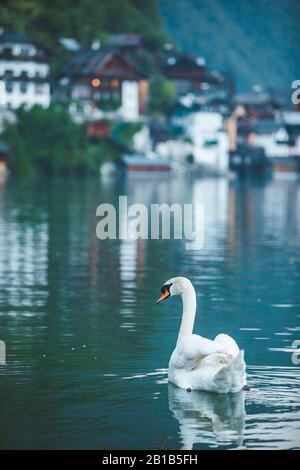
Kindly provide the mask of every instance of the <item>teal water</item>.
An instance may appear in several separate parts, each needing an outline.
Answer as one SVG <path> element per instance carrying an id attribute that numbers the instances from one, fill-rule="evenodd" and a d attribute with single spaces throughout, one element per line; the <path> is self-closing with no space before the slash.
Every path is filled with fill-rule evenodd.
<path id="1" fill-rule="evenodd" d="M 259 448 L 300 449 L 300 366 L 295 350 L 300 339 L 300 184 L 296 181 L 229 181 L 221 179 L 124 179 L 22 182 L 10 178 L 0 190 L 0 339 L 6 342 L 8 364 L 0 366 L 0 448 L 7 449 L 160 449 Z M 197 292 L 198 312 L 194 331 L 211 338 L 222 332 L 232 335 L 245 351 L 251 391 L 227 396 L 197 392 L 187 393 L 167 384 L 167 368 L 169 357 L 175 344 L 181 315 L 181 303 L 177 298 L 155 305 L 162 283 L 176 274 L 191 278 Z M 201 202 L 205 204 L 205 245 L 201 251 L 186 251 L 181 240 L 99 241 L 96 237 L 96 207 L 103 202 L 117 202 L 119 194 L 128 195 L 129 202 Z"/>

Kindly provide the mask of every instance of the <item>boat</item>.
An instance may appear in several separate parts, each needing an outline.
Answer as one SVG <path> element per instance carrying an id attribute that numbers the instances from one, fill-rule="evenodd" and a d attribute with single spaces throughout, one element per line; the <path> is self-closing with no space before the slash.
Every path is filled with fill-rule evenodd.
<path id="1" fill-rule="evenodd" d="M 272 173 L 276 176 L 291 176 L 298 177 L 300 174 L 300 157 L 295 156 L 292 156 L 288 157 L 278 157 L 270 158 Z"/>
<path id="2" fill-rule="evenodd" d="M 263 148 L 259 147 L 255 147 L 246 145 L 239 145 L 235 151 L 231 152 L 230 157 L 230 170 L 236 172 L 240 175 L 260 174 L 264 174 L 269 170 L 270 166 L 270 161 L 266 156 Z"/>
<path id="3" fill-rule="evenodd" d="M 126 154 L 121 157 L 121 165 L 126 171 L 131 172 L 169 172 L 171 169 L 170 161 L 166 158 L 155 154 L 150 156 L 152 157 L 141 154 Z"/>

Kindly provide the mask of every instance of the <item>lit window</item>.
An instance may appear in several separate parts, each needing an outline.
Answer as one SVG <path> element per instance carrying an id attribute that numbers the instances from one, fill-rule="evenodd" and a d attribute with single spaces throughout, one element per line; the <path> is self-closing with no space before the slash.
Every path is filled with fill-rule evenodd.
<path id="1" fill-rule="evenodd" d="M 117 88 L 119 85 L 119 81 L 117 79 L 113 79 L 112 81 L 111 79 L 111 84 L 112 88 Z"/>
<path id="2" fill-rule="evenodd" d="M 95 86 L 95 88 L 100 86 L 101 82 L 98 78 L 93 78 L 95 79 L 92 79 L 91 83 L 94 88 Z"/>

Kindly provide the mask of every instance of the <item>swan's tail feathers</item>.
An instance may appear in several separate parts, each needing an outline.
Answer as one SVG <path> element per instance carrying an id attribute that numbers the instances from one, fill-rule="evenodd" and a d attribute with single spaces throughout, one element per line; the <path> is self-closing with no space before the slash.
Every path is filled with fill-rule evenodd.
<path id="1" fill-rule="evenodd" d="M 214 378 L 214 381 L 217 387 L 223 390 L 225 393 L 230 392 L 236 392 L 242 389 L 246 382 L 246 365 L 244 359 L 244 351 L 240 350 L 238 354 L 227 364 L 222 367 L 216 374 Z"/>

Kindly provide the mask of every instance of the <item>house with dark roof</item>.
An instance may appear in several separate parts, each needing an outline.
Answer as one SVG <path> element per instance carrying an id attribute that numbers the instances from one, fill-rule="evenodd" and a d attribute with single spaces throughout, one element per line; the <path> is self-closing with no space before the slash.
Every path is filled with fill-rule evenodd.
<path id="1" fill-rule="evenodd" d="M 234 105 L 243 107 L 247 116 L 257 119 L 274 119 L 276 112 L 281 109 L 281 101 L 274 95 L 268 91 L 261 90 L 253 91 L 245 93 L 237 94 L 234 99 Z"/>
<path id="2" fill-rule="evenodd" d="M 204 86 L 211 89 L 215 87 L 220 87 L 226 79 L 221 74 L 211 72 L 207 69 L 204 58 L 196 57 L 191 54 L 171 52 L 163 55 L 159 57 L 159 66 L 161 73 L 175 85 L 178 97 L 191 93 L 195 94 L 200 92 Z"/>
<path id="3" fill-rule="evenodd" d="M 32 39 L 25 35 L 18 33 L 7 33 L 0 36 L 0 106 L 7 108 L 16 109 L 22 106 L 29 108 L 35 105 L 40 105 L 44 107 L 48 107 L 50 103 L 50 89 L 49 70 L 48 55 L 43 47 L 35 43 Z"/>
<path id="4" fill-rule="evenodd" d="M 148 89 L 148 82 L 143 72 L 137 65 L 132 58 L 112 47 L 102 47 L 95 49 L 83 49 L 73 55 L 63 68 L 59 84 L 59 91 L 60 97 L 74 102 L 89 103 L 95 104 L 100 110 L 107 111 L 115 111 L 125 120 L 133 121 L 138 119 L 140 114 L 144 113 Z"/>

